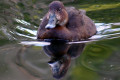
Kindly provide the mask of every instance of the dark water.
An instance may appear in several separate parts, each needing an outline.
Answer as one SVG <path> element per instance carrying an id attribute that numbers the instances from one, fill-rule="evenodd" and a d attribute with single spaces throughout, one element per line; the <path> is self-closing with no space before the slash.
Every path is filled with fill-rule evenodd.
<path id="1" fill-rule="evenodd" d="M 32 1 L 24 0 L 4 0 L 0 1 L 0 80 L 53 80 L 56 78 L 63 78 L 60 80 L 120 80 L 120 21 L 114 22 L 116 21 L 107 22 L 103 21 L 106 19 L 100 19 L 101 21 L 98 20 L 99 14 L 97 18 L 93 17 L 93 19 L 95 22 L 97 29 L 98 33 L 89 39 L 89 40 L 77 42 L 57 43 L 42 42 L 36 41 L 36 35 L 37 29 L 41 20 L 43 16 L 47 11 L 48 10 L 47 5 L 53 0 L 30 0 Z M 72 6 L 73 3 L 75 5 L 74 6 L 79 8 L 79 4 L 74 2 L 78 0 L 69 0 L 71 1 L 64 0 L 64 3 L 68 6 Z M 109 18 L 112 16 L 104 17 L 104 14 L 102 18 Z M 113 16 L 112 17 L 116 18 L 117 19 L 119 19 L 119 17 Z"/>

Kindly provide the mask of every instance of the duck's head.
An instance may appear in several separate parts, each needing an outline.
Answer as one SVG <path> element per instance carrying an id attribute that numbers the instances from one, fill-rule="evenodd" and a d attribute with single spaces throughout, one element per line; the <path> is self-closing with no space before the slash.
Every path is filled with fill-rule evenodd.
<path id="1" fill-rule="evenodd" d="M 49 7 L 49 11 L 47 15 L 48 23 L 45 27 L 47 29 L 51 29 L 56 27 L 56 25 L 65 26 L 67 24 L 68 20 L 68 14 L 62 2 L 58 1 L 52 1 L 54 2 L 50 3 Z"/>
<path id="2" fill-rule="evenodd" d="M 59 79 L 60 79 L 65 76 L 67 72 L 71 61 L 71 57 L 68 55 L 64 55 L 64 56 L 60 58 L 56 57 L 55 58 L 51 58 L 51 62 L 50 60 L 48 63 L 51 67 L 53 75 L 54 78 Z"/>

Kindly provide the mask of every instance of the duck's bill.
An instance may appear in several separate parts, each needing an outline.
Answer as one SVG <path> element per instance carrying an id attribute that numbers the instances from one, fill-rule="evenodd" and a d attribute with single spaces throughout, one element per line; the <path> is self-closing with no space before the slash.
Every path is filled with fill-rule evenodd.
<path id="1" fill-rule="evenodd" d="M 51 29 L 56 27 L 57 20 L 55 14 L 50 14 L 48 24 L 44 27 L 47 29 Z"/>
<path id="2" fill-rule="evenodd" d="M 60 65 L 59 61 L 54 61 L 56 62 L 49 62 L 47 63 L 51 66 L 53 74 L 59 73 L 60 68 L 61 64 Z"/>

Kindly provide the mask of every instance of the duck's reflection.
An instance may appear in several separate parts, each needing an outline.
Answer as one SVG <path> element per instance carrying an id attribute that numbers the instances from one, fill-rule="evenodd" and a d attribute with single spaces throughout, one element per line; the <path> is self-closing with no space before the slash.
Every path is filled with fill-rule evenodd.
<path id="1" fill-rule="evenodd" d="M 71 58 L 75 58 L 79 56 L 82 52 L 85 46 L 85 44 L 84 43 L 78 44 L 73 44 L 69 45 L 71 44 L 61 43 L 51 43 L 51 45 L 45 46 L 43 48 L 45 53 L 50 57 L 51 57 L 50 61 L 48 63 L 51 67 L 53 75 L 53 77 L 59 79 L 63 77 L 67 72 L 71 62 Z"/>
<path id="2" fill-rule="evenodd" d="M 20 49 L 16 56 L 16 64 L 22 69 L 23 73 L 26 71 L 32 75 L 30 76 L 34 75 L 32 76 L 37 75 L 35 76 L 40 77 L 40 75 L 44 75 L 44 76 L 49 74 L 50 73 L 45 73 L 49 71 L 43 69 L 48 69 L 48 68 L 45 63 L 47 59 L 48 63 L 48 65 L 50 65 L 53 75 L 54 78 L 59 79 L 65 76 L 67 72 L 71 62 L 71 59 L 74 58 L 78 57 L 82 52 L 85 46 L 85 44 L 84 43 L 76 44 L 68 44 L 65 42 L 57 41 L 59 42 L 51 42 L 50 45 L 44 46 L 42 51 L 41 47 L 37 47 L 31 46 L 28 44 L 28 46 L 26 45 Z M 50 61 L 44 54 L 38 54 L 43 52 L 44 49 L 44 53 L 50 57 Z M 35 55 L 39 55 L 41 57 L 39 57 Z M 46 67 L 44 68 L 40 67 L 42 66 Z M 45 72 L 44 74 L 40 74 L 44 72 Z M 42 57 L 43 55 L 43 59 Z"/>

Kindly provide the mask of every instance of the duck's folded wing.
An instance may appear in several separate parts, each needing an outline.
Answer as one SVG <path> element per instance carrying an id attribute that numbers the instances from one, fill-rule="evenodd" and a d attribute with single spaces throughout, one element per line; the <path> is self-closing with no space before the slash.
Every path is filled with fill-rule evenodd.
<path id="1" fill-rule="evenodd" d="M 68 7 L 70 8 L 66 8 L 66 9 L 68 13 L 69 18 L 68 22 L 67 27 L 72 33 L 73 31 L 73 35 L 75 35 L 78 39 L 78 36 L 81 40 L 83 38 L 84 39 L 90 37 L 96 33 L 96 28 L 94 22 L 87 16 L 86 15 L 86 11 L 84 10 L 78 10 L 73 7 Z"/>

